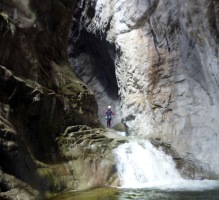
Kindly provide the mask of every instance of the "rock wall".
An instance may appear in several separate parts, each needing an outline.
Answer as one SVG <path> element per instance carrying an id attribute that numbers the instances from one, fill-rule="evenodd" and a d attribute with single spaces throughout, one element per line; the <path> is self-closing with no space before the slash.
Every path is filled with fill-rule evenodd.
<path id="1" fill-rule="evenodd" d="M 140 137 L 150 137 L 159 138 L 171 144 L 181 156 L 186 158 L 205 171 L 208 178 L 219 178 L 218 158 L 219 142 L 219 128 L 218 124 L 219 114 L 218 84 L 219 78 L 218 46 L 219 32 L 218 26 L 219 14 L 219 3 L 215 0 L 180 1 L 168 0 L 118 0 L 107 1 L 101 0 L 94 0 L 90 1 L 80 0 L 73 18 L 73 28 L 69 36 L 69 56 L 77 74 L 93 89 L 99 102 L 100 117 L 102 109 L 106 103 L 111 102 L 119 114 L 117 120 L 125 122 L 129 129 L 129 134 L 136 135 Z M 120 96 L 113 100 L 107 92 L 113 88 Z M 116 80 L 117 84 L 110 88 L 108 79 Z M 113 73 L 115 69 L 115 78 Z"/>
<path id="2" fill-rule="evenodd" d="M 118 0 L 107 1 L 101 0 L 80 0 L 73 16 L 72 28 L 67 41 L 73 11 L 76 1 L 72 0 L 51 0 L 47 1 L 21 0 L 1 0 L 0 5 L 0 156 L 0 198 L 5 199 L 25 198 L 38 200 L 46 191 L 57 192 L 69 189 L 84 189 L 118 184 L 111 152 L 119 143 L 127 142 L 124 138 L 119 138 L 103 129 L 98 118 L 104 123 L 103 114 L 107 105 L 111 104 L 116 114 L 113 124 L 123 121 L 128 128 L 129 134 L 153 140 L 170 143 L 180 156 L 185 157 L 205 173 L 206 178 L 219 178 L 218 159 L 218 95 L 218 26 L 219 4 L 216 0 L 181 1 L 167 0 Z M 69 59 L 75 71 L 89 85 L 89 89 L 69 66 L 67 53 L 69 41 Z"/>
<path id="3" fill-rule="evenodd" d="M 98 135 L 101 131 L 97 133 L 92 129 L 102 127 L 97 115 L 97 104 L 93 93 L 72 70 L 68 62 L 67 49 L 68 32 L 70 28 L 72 14 L 76 1 L 72 0 L 58 0 L 40 1 L 30 0 L 22 1 L 4 0 L 0 2 L 0 117 L 0 199 L 36 199 L 45 198 L 44 194 L 48 192 L 59 192 L 68 189 L 85 189 L 91 187 L 103 185 L 107 182 L 110 176 L 114 172 L 109 170 L 113 163 L 107 162 L 107 157 L 105 160 L 105 172 L 104 177 L 99 176 L 99 181 L 88 184 L 81 181 L 83 179 L 79 175 L 75 176 L 81 168 L 75 165 L 69 165 L 75 158 L 80 164 L 89 163 L 82 169 L 90 171 L 90 161 L 85 161 L 84 152 L 80 151 L 77 157 L 66 159 L 65 150 L 67 147 L 60 145 L 59 140 L 69 126 L 76 126 L 81 125 L 88 126 L 91 133 Z M 103 157 L 92 161 L 92 166 L 98 166 L 98 162 L 102 164 Z M 98 156 L 97 151 L 104 149 L 99 143 L 94 151 L 90 152 Z M 78 183 L 62 181 L 69 178 L 73 179 Z M 85 143 L 84 150 L 89 142 Z"/>

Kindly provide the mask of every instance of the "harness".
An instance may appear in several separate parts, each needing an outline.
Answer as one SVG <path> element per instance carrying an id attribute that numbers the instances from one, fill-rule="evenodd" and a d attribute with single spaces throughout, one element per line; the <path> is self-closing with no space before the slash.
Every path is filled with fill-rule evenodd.
<path id="1" fill-rule="evenodd" d="M 110 120 L 111 119 L 112 111 L 110 110 L 109 109 L 106 113 L 107 119 Z"/>

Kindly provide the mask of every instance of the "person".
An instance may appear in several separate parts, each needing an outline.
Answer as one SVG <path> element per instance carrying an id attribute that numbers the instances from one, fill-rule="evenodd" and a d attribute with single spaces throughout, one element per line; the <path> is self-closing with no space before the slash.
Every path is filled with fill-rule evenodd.
<path id="1" fill-rule="evenodd" d="M 107 122 L 107 127 L 110 127 L 111 123 L 111 119 L 112 115 L 114 115 L 116 114 L 111 111 L 111 106 L 108 106 L 108 109 L 105 113 L 106 118 Z"/>

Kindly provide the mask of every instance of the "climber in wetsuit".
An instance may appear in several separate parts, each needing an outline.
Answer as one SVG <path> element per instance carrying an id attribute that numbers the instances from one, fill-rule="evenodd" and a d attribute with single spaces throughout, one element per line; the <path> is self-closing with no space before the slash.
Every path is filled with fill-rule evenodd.
<path id="1" fill-rule="evenodd" d="M 111 110 L 111 106 L 108 106 L 108 109 L 105 113 L 106 118 L 107 122 L 107 127 L 110 127 L 111 119 L 111 115 L 115 115 Z"/>

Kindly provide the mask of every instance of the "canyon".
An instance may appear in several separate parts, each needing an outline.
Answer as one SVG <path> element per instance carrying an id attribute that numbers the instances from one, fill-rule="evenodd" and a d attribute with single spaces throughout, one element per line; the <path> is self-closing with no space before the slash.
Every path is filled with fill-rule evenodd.
<path id="1" fill-rule="evenodd" d="M 129 138 L 117 134 L 118 126 L 127 136 L 149 140 L 155 146 L 160 147 L 178 161 L 180 173 L 189 179 L 219 179 L 219 122 L 219 95 L 218 91 L 219 71 L 218 49 L 219 41 L 219 3 L 215 0 L 180 1 L 168 0 L 114 0 L 110 1 L 98 0 L 51 0 L 47 1 L 21 0 L 1 0 L 0 5 L 0 160 L 0 199 L 44 199 L 58 192 L 108 186 L 118 186 L 119 182 L 112 151 L 119 145 L 127 142 Z M 116 114 L 112 121 L 112 129 L 107 129 L 104 114 L 109 104 Z"/>
<path id="2" fill-rule="evenodd" d="M 151 138 L 158 139 L 170 144 L 179 153 L 181 157 L 185 157 L 201 169 L 207 172 L 209 177 L 218 177 L 218 142 L 218 69 L 218 23 L 219 6 L 216 1 L 185 1 L 157 0 L 148 1 L 142 0 L 134 1 L 114 1 L 106 2 L 102 0 L 82 1 L 74 13 L 72 30 L 70 36 L 69 55 L 71 64 L 75 71 L 94 92 L 99 106 L 99 115 L 102 120 L 104 111 L 107 104 L 112 104 L 118 114 L 119 121 L 125 123 L 128 128 L 128 134 L 144 138 Z M 118 91 L 119 96 L 112 94 L 111 90 Z M 114 80 L 118 81 L 116 85 Z"/>

